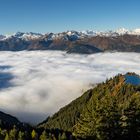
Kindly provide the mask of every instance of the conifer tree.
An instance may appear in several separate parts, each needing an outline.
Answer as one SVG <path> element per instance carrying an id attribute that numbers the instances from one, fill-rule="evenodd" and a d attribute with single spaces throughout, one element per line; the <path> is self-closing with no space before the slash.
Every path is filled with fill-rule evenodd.
<path id="1" fill-rule="evenodd" d="M 38 140 L 38 135 L 36 131 L 34 130 L 32 130 L 31 135 L 32 139 L 34 140 Z"/>
<path id="2" fill-rule="evenodd" d="M 15 125 L 11 131 L 10 129 L 9 136 L 10 140 L 16 140 L 16 136 L 17 132 L 16 127 Z"/>
<path id="3" fill-rule="evenodd" d="M 40 138 L 40 140 L 47 140 L 47 134 L 45 130 L 44 130 L 41 135 Z"/>
<path id="4" fill-rule="evenodd" d="M 10 140 L 8 133 L 7 132 L 4 140 Z"/>
<path id="5" fill-rule="evenodd" d="M 19 131 L 18 136 L 18 140 L 24 140 L 24 132 Z"/>
<path id="6" fill-rule="evenodd" d="M 63 132 L 61 138 L 61 140 L 67 140 L 67 137 L 65 132 Z"/>

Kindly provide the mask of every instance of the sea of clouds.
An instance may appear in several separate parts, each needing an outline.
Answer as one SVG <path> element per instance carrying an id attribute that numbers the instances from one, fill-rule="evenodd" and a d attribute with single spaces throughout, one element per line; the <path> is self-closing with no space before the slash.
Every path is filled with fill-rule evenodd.
<path id="1" fill-rule="evenodd" d="M 65 52 L 55 51 L 23 51 L 21 52 L 0 52 L 0 110 L 13 115 L 17 117 L 22 121 L 33 123 L 37 123 L 45 119 L 47 116 L 52 114 L 57 111 L 62 107 L 67 104 L 81 95 L 83 91 L 87 90 L 87 89 L 95 84 L 106 80 L 106 78 L 109 78 L 119 73 L 134 72 L 140 74 L 140 53 L 101 53 L 89 55 L 67 54 Z"/>

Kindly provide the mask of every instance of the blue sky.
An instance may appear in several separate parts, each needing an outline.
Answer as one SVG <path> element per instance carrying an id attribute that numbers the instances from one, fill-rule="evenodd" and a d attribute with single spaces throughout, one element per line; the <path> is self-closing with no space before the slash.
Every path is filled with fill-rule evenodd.
<path id="1" fill-rule="evenodd" d="M 0 34 L 10 34 L 18 31 L 29 32 L 39 32 L 43 33 L 50 32 L 59 32 L 69 30 L 84 30 L 88 29 L 99 30 L 109 30 L 118 28 L 123 27 L 131 29 L 136 28 L 140 28 L 140 0 L 0 0 Z"/>

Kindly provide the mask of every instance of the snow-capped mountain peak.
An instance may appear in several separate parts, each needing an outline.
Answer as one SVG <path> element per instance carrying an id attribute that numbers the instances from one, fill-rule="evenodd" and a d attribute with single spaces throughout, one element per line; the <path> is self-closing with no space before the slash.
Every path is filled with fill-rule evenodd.
<path id="1" fill-rule="evenodd" d="M 120 35 L 128 34 L 131 35 L 140 35 L 140 28 L 135 29 L 131 30 L 125 29 L 126 28 L 121 28 L 117 30 L 116 33 L 118 33 Z"/>
<path id="2" fill-rule="evenodd" d="M 6 36 L 2 35 L 0 35 L 0 40 L 2 40 L 6 38 Z"/>
<path id="3" fill-rule="evenodd" d="M 96 31 L 90 30 L 82 31 L 81 33 L 88 36 L 108 36 L 106 37 L 118 36 L 127 34 L 130 35 L 140 35 L 140 28 L 135 29 L 133 30 L 129 30 L 125 28 L 120 28 L 114 31 L 112 30 L 106 31 Z"/>
<path id="4" fill-rule="evenodd" d="M 138 35 L 140 35 L 140 28 L 135 29 L 133 30 L 133 34 Z"/>
<path id="5" fill-rule="evenodd" d="M 114 31 L 112 30 L 106 31 L 97 31 L 91 30 L 79 31 L 75 31 L 73 30 L 60 33 L 49 33 L 45 35 L 39 33 L 27 32 L 23 33 L 25 32 L 18 32 L 11 35 L 0 35 L 0 40 L 5 40 L 11 38 L 15 38 L 25 40 L 27 41 L 34 40 L 38 39 L 42 37 L 46 39 L 44 40 L 53 40 L 58 39 L 69 40 L 74 41 L 81 38 L 88 37 L 100 36 L 111 37 L 119 36 L 127 34 L 130 35 L 140 35 L 140 28 L 135 29 L 133 30 L 129 30 L 124 28 L 120 28 Z"/>
<path id="6" fill-rule="evenodd" d="M 87 31 L 82 31 L 81 33 L 88 36 L 96 36 L 98 33 L 92 30 L 85 30 Z"/>
<path id="7" fill-rule="evenodd" d="M 14 38 L 12 37 L 17 38 L 28 41 L 29 40 L 34 40 L 39 38 L 43 36 L 43 35 L 39 33 L 27 32 L 26 33 L 22 32 L 17 32 L 11 35 L 9 35 L 3 36 L 5 37 L 1 40 L 7 40 L 5 39 Z"/>
<path id="8" fill-rule="evenodd" d="M 19 38 L 20 38 L 24 40 L 32 40 L 42 37 L 43 35 L 39 33 L 28 32 L 24 33 L 22 32 L 18 32 L 12 36 Z"/>
<path id="9" fill-rule="evenodd" d="M 120 28 L 115 31 L 115 32 L 120 35 L 123 35 L 129 33 L 129 30 L 128 30 L 124 28 Z"/>

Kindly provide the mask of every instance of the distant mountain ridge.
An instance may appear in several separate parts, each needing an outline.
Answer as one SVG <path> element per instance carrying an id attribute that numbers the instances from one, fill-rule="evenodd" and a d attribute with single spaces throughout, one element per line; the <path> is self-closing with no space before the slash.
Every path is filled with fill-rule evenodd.
<path id="1" fill-rule="evenodd" d="M 57 39 L 63 37 L 65 35 L 71 36 L 75 36 L 76 37 L 77 35 L 77 38 L 81 38 L 87 36 L 111 36 L 109 37 L 114 36 L 118 36 L 126 34 L 131 35 L 140 35 L 140 28 L 134 29 L 135 30 L 130 30 L 123 28 L 119 28 L 119 29 L 112 31 L 114 30 L 102 31 L 96 31 L 92 30 L 78 31 L 72 30 L 64 32 L 58 33 L 48 33 L 44 34 L 31 32 L 18 32 L 11 35 L 0 35 L 2 38 L 0 39 L 4 40 L 7 39 L 11 37 L 15 37 L 20 38 L 24 40 L 25 38 L 25 40 L 36 39 L 46 35 L 51 35 L 51 38 L 49 39 Z"/>
<path id="2" fill-rule="evenodd" d="M 35 33 L 30 32 L 28 33 L 18 32 L 12 35 L 0 35 L 0 51 L 12 51 L 33 50 L 58 50 L 65 51 L 69 53 L 78 53 L 89 54 L 108 51 L 112 51 L 131 52 L 140 52 L 140 29 L 137 29 L 129 31 L 129 30 L 123 28 L 115 31 L 100 32 L 87 30 L 88 31 L 70 31 L 59 33 L 49 33 L 45 34 Z"/>

